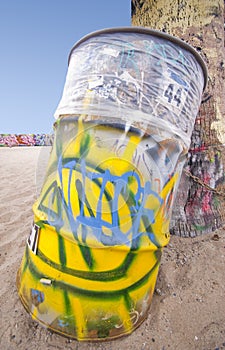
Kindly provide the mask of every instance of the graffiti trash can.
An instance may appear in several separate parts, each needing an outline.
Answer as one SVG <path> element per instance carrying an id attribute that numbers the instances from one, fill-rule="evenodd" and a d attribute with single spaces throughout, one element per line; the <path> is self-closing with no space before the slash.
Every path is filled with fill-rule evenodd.
<path id="1" fill-rule="evenodd" d="M 27 311 L 38 321 L 53 331 L 80 340 L 109 340 L 131 333 L 147 317 L 157 277 L 162 249 L 169 241 L 169 229 L 172 207 L 190 141 L 193 125 L 200 105 L 202 92 L 207 80 L 206 66 L 193 48 L 178 39 L 161 32 L 139 27 L 128 27 L 102 30 L 88 35 L 75 44 L 69 56 L 68 71 L 62 98 L 56 111 L 55 137 L 43 186 L 39 197 L 33 206 L 34 221 L 17 278 L 17 284 L 20 298 Z"/>

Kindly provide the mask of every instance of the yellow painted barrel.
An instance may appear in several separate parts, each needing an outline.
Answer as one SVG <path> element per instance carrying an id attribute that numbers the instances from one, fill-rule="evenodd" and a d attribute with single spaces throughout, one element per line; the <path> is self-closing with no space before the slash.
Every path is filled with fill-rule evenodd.
<path id="1" fill-rule="evenodd" d="M 69 71 L 62 99 L 58 108 L 54 142 L 43 186 L 39 197 L 33 206 L 34 221 L 17 278 L 18 291 L 23 304 L 32 317 L 53 331 L 80 340 L 109 340 L 131 333 L 147 316 L 156 282 L 162 249 L 169 241 L 169 229 L 172 207 L 185 158 L 195 115 L 186 113 L 191 102 L 196 115 L 205 81 L 205 68 L 192 49 L 174 38 L 155 31 L 126 28 L 97 32 L 81 40 L 73 49 L 70 56 Z M 158 99 L 154 89 L 162 84 L 164 75 L 164 86 L 158 90 Z M 150 79 L 149 66 L 153 69 L 153 83 Z M 179 133 L 179 119 L 183 118 L 181 130 Z"/>

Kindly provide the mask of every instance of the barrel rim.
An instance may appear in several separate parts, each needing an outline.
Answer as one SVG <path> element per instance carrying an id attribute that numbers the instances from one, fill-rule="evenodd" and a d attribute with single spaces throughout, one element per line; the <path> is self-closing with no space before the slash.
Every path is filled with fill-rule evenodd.
<path id="1" fill-rule="evenodd" d="M 96 31 L 94 31 L 84 36 L 79 40 L 75 43 L 70 51 L 68 59 L 68 64 L 69 66 L 71 56 L 73 51 L 81 44 L 87 40 L 93 37 L 103 34 L 109 34 L 121 32 L 126 33 L 137 33 L 153 35 L 166 39 L 179 45 L 180 47 L 185 49 L 193 54 L 200 65 L 202 69 L 204 77 L 204 84 L 203 91 L 206 87 L 208 78 L 208 72 L 207 67 L 203 59 L 200 55 L 195 48 L 186 42 L 179 38 L 164 32 L 154 29 L 145 27 L 137 26 L 134 26 L 130 27 L 117 27 L 101 29 Z"/>

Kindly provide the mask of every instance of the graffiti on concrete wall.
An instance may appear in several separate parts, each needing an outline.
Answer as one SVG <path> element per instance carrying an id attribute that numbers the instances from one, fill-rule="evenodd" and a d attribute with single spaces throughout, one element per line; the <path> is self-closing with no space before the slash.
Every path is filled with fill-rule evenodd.
<path id="1" fill-rule="evenodd" d="M 6 147 L 27 146 L 50 146 L 53 144 L 53 140 L 54 136 L 53 134 L 6 134 L 0 134 L 0 147 Z"/>

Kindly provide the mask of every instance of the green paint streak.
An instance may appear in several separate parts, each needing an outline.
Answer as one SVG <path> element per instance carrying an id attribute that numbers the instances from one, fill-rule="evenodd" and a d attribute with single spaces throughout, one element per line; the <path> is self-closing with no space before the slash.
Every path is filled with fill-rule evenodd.
<path id="1" fill-rule="evenodd" d="M 86 157 L 88 152 L 89 152 L 90 146 L 90 139 L 91 141 L 90 134 L 86 132 L 85 132 L 82 138 L 80 145 L 80 151 L 79 149 L 80 156 L 83 156 L 85 154 Z"/>
<path id="2" fill-rule="evenodd" d="M 149 220 L 148 217 L 143 215 L 142 218 L 142 220 L 144 224 L 147 235 L 148 233 L 151 234 L 151 233 L 154 234 L 154 241 L 152 241 L 150 237 L 149 238 L 149 234 L 148 237 L 149 239 L 151 243 L 152 243 L 160 249 L 161 247 L 160 243 L 157 240 L 157 238 L 152 229 L 152 227 L 150 223 L 149 224 Z"/>
<path id="3" fill-rule="evenodd" d="M 93 299 L 98 299 L 100 298 L 112 300 L 113 299 L 117 299 L 122 297 L 126 294 L 132 291 L 137 289 L 143 285 L 147 283 L 148 280 L 150 280 L 152 275 L 158 267 L 160 262 L 156 262 L 154 266 L 151 268 L 149 272 L 138 281 L 131 285 L 126 288 L 116 291 L 100 291 L 86 290 L 62 281 L 53 280 L 52 282 L 55 289 L 66 290 L 68 291 L 66 292 L 70 292 L 73 294 L 87 296 Z M 28 261 L 29 269 L 35 279 L 40 280 L 43 276 L 43 272 L 41 273 L 37 268 L 32 262 L 33 261 Z M 49 277 L 47 275 L 46 278 L 48 278 Z M 49 278 L 52 279 L 50 276 Z"/>
<path id="4" fill-rule="evenodd" d="M 66 312 L 64 312 L 68 315 L 71 315 L 72 314 L 72 310 L 70 301 L 67 290 L 63 290 L 64 299 Z"/>
<path id="5" fill-rule="evenodd" d="M 29 249 L 27 244 L 25 250 L 25 255 L 24 259 L 25 257 L 23 268 L 21 272 L 21 276 L 23 276 L 23 275 L 26 271 L 28 267 L 29 255 Z"/>
<path id="6" fill-rule="evenodd" d="M 82 183 L 78 178 L 76 181 L 76 189 L 78 194 L 78 198 L 80 211 L 81 213 L 82 207 L 84 211 L 83 204 L 83 203 L 81 199 L 84 197 L 84 201 L 88 211 L 91 217 L 94 217 L 94 212 L 93 212 L 89 203 L 86 197 L 86 195 L 84 196 L 84 195 L 85 191 L 83 187 Z M 83 216 L 83 213 L 82 214 Z"/>
<path id="7" fill-rule="evenodd" d="M 126 308 L 128 311 L 129 312 L 133 309 L 134 305 L 132 298 L 130 297 L 128 293 L 127 292 L 124 296 L 124 299 Z"/>
<path id="8" fill-rule="evenodd" d="M 94 266 L 94 261 L 92 255 L 91 250 L 88 246 L 84 246 L 79 244 L 80 245 L 78 245 L 85 262 L 90 269 L 92 269 Z M 81 181 L 77 179 L 76 182 L 76 188 L 77 190 L 79 203 L 80 213 L 83 215 L 83 213 L 81 213 L 84 209 L 83 203 L 82 203 L 81 199 L 83 199 L 83 195 L 84 191 Z M 85 195 L 85 203 L 89 212 L 89 213 L 93 218 L 94 214 L 90 206 L 86 197 Z M 84 235 L 84 228 L 82 225 L 82 234 L 86 240 L 86 236 Z"/>
<path id="9" fill-rule="evenodd" d="M 38 206 L 38 210 L 39 210 L 45 213 L 45 214 L 52 215 L 56 213 L 50 209 L 43 204 L 46 198 L 49 194 L 51 191 L 52 189 L 54 194 L 54 192 L 57 187 L 57 182 L 55 181 L 53 181 L 46 191 L 44 195 L 43 195 L 41 200 Z"/>
<path id="10" fill-rule="evenodd" d="M 107 191 L 105 187 L 104 192 L 104 194 L 106 198 L 106 199 L 109 204 L 111 211 L 112 214 L 112 197 L 108 191 Z M 93 179 L 92 181 L 98 186 L 101 191 L 102 182 L 101 184 L 101 181 L 98 179 Z M 118 226 L 120 226 L 120 219 L 117 211 L 117 218 Z"/>
<path id="11" fill-rule="evenodd" d="M 27 252 L 26 269 L 28 268 L 29 269 L 31 274 L 32 274 L 33 279 L 37 282 L 38 281 L 42 278 L 43 278 L 43 271 L 42 273 L 39 271 L 31 260 L 29 256 L 30 254 L 28 250 Z M 46 275 L 45 277 L 47 277 Z"/>
<path id="12" fill-rule="evenodd" d="M 99 291 L 85 290 L 73 285 L 71 285 L 61 281 L 54 281 L 56 287 L 60 288 L 61 289 L 65 289 L 75 294 L 85 295 L 91 297 L 92 299 L 97 298 L 114 299 L 118 299 L 118 297 L 122 297 L 125 293 L 130 292 L 139 288 L 145 284 L 151 277 L 152 274 L 158 266 L 158 261 L 149 272 L 143 277 L 132 285 L 126 288 L 116 291 Z"/>
<path id="13" fill-rule="evenodd" d="M 64 273 L 68 274 L 72 276 L 89 280 L 102 281 L 112 281 L 117 280 L 124 277 L 131 264 L 135 259 L 136 258 L 136 254 L 132 252 L 129 252 L 124 260 L 120 266 L 112 270 L 101 272 L 85 271 L 73 269 L 66 266 L 63 266 L 52 261 L 48 258 L 39 250 L 38 251 L 38 257 L 47 264 L 53 268 Z"/>
<path id="14" fill-rule="evenodd" d="M 58 245 L 59 259 L 62 266 L 66 266 L 67 261 L 66 256 L 65 247 L 64 238 L 62 236 L 58 234 Z"/>
<path id="15" fill-rule="evenodd" d="M 90 269 L 93 269 L 94 267 L 94 259 L 93 259 L 91 250 L 88 246 L 84 246 L 79 244 L 80 245 L 78 245 L 82 255 L 87 265 Z"/>

